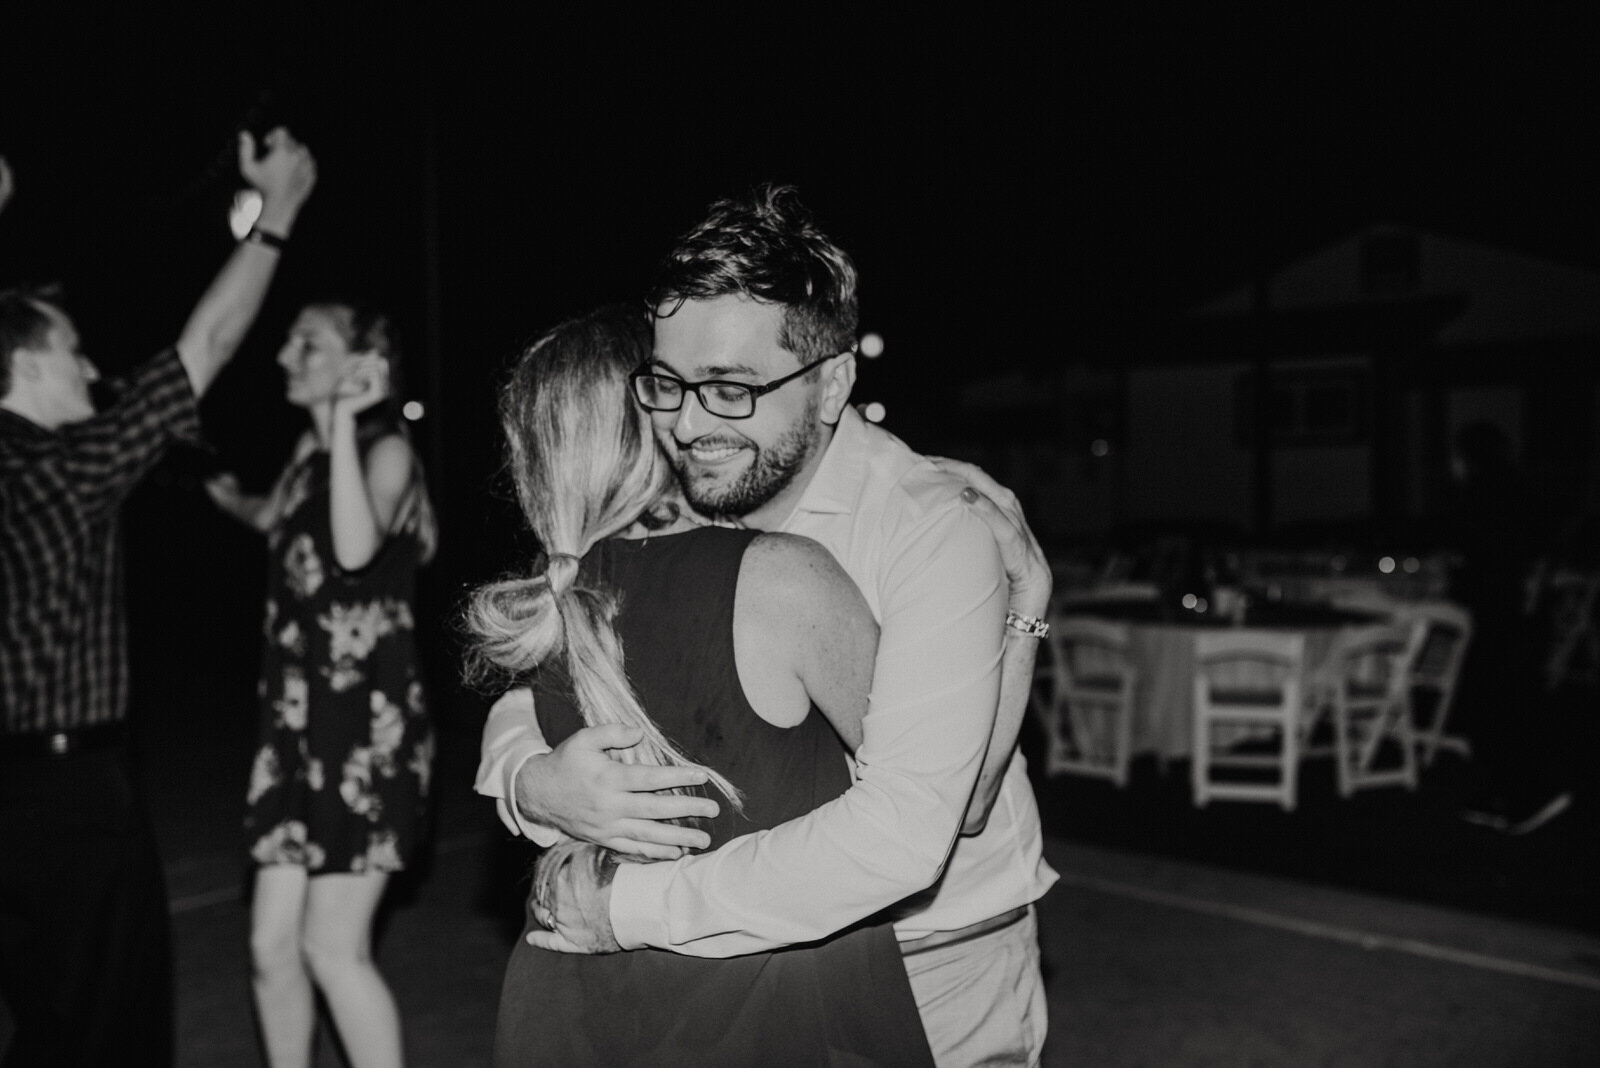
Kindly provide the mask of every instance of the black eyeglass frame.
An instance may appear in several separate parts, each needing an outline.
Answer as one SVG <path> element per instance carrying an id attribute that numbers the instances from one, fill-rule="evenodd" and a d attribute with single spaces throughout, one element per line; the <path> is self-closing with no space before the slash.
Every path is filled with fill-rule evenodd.
<path id="1" fill-rule="evenodd" d="M 790 374 L 759 385 L 729 380 L 713 379 L 691 382 L 653 368 L 647 362 L 629 375 L 630 389 L 637 403 L 648 410 L 668 412 L 680 410 L 689 391 L 693 391 L 703 409 L 719 418 L 734 420 L 752 418 L 756 411 L 756 399 L 778 389 L 832 359 L 849 354 L 848 350 L 819 358 Z M 706 386 L 732 387 L 748 393 L 750 410 L 742 415 L 731 415 L 713 410 L 702 390 Z M 678 403 L 670 408 L 647 403 L 641 394 L 640 380 L 644 378 L 659 378 L 675 382 L 679 387 Z"/>

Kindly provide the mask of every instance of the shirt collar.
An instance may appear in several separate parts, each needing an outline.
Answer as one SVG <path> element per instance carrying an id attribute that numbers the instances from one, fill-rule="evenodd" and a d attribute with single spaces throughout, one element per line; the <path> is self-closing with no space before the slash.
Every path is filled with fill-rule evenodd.
<path id="1" fill-rule="evenodd" d="M 867 474 L 867 437 L 871 430 L 853 406 L 846 404 L 822 459 L 795 509 L 795 513 L 848 514 L 854 510 Z"/>
<path id="2" fill-rule="evenodd" d="M 6 408 L 0 407 L 0 435 L 11 437 L 28 438 L 43 438 L 51 436 L 51 432 L 23 416 Z"/>

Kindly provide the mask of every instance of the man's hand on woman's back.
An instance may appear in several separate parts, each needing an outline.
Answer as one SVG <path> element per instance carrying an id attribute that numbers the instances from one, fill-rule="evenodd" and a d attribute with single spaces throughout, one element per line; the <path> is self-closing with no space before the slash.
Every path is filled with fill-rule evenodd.
<path id="1" fill-rule="evenodd" d="M 720 811 L 716 800 L 668 791 L 705 784 L 706 775 L 692 768 L 623 763 L 612 758 L 609 751 L 628 749 L 643 737 L 638 729 L 609 725 L 580 729 L 548 753 L 530 758 L 517 771 L 514 800 L 523 819 L 550 827 L 576 839 L 600 845 L 623 855 L 652 860 L 672 860 L 690 849 L 706 848 L 710 840 L 705 832 L 669 821 L 694 817 L 713 818 Z"/>

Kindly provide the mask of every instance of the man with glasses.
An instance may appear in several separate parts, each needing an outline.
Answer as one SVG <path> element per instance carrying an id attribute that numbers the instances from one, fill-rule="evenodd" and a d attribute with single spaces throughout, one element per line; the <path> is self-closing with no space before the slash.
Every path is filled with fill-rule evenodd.
<path id="1" fill-rule="evenodd" d="M 838 353 L 819 358 L 780 378 L 759 385 L 716 379 L 694 382 L 686 382 L 668 373 L 652 371 L 648 364 L 629 377 L 637 402 L 651 411 L 679 411 L 686 391 L 695 393 L 709 413 L 727 419 L 744 419 L 754 414 L 756 398 L 769 393 L 832 359 L 850 353 Z"/>
<path id="2" fill-rule="evenodd" d="M 781 491 L 796 484 L 796 478 L 818 453 L 817 436 L 809 432 L 817 413 L 814 406 L 806 411 L 807 421 L 797 425 L 788 421 L 785 433 L 765 448 L 741 431 L 755 427 L 742 422 L 756 416 L 756 401 L 828 362 L 854 356 L 849 350 L 819 358 L 788 374 L 760 384 L 713 378 L 690 383 L 669 372 L 666 364 L 649 364 L 630 377 L 637 402 L 656 413 L 683 413 L 686 394 L 694 394 L 704 415 L 719 421 L 741 421 L 741 427 L 695 441 L 690 449 L 702 459 L 714 450 L 736 449 L 731 455 L 709 464 L 700 463 L 691 475 L 689 463 L 667 442 L 676 440 L 674 433 L 658 434 L 670 454 L 691 503 L 705 515 L 739 520 L 742 525 L 765 529 L 777 523 L 762 524 L 762 513 L 780 522 L 792 497 Z M 747 451 L 750 461 L 718 495 L 697 499 L 697 488 L 716 484 L 726 460 L 738 458 Z M 757 369 L 753 363 L 702 365 L 699 373 L 754 374 Z M 770 401 L 763 412 L 779 410 L 777 400 Z M 656 419 L 658 429 L 686 417 L 671 421 Z"/>
<path id="3" fill-rule="evenodd" d="M 486 723 L 478 790 L 496 798 L 507 825 L 543 844 L 555 840 L 553 830 L 663 863 L 624 863 L 563 901 L 558 932 L 530 936 L 544 947 L 595 952 L 649 946 L 707 957 L 724 957 L 818 939 L 891 907 L 932 1049 L 940 1065 L 1037 1063 L 1046 1017 L 1032 905 L 1056 878 L 1044 861 L 1037 809 L 1015 743 L 1050 590 L 1049 574 L 1012 498 L 972 469 L 945 470 L 860 418 L 848 402 L 855 376 L 856 276 L 849 257 L 813 225 L 791 189 L 767 187 L 743 201 L 724 201 L 668 255 L 649 303 L 655 317 L 655 355 L 631 378 L 636 401 L 652 411 L 658 441 L 674 465 L 689 504 L 706 517 L 813 537 L 832 552 L 861 589 L 882 627 L 856 783 L 845 795 L 798 820 L 729 843 L 711 855 L 677 855 L 706 844 L 702 831 L 662 821 L 713 814 L 708 798 L 649 792 L 693 784 L 682 769 L 627 767 L 605 755 L 634 741 L 613 727 L 581 731 L 552 751 L 542 744 L 526 690 L 501 700 Z M 971 478 L 1003 504 L 965 488 Z"/>

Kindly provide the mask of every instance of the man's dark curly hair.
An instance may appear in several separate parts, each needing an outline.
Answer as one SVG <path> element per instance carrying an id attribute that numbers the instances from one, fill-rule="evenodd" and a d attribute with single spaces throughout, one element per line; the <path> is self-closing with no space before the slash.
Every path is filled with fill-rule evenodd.
<path id="1" fill-rule="evenodd" d="M 804 363 L 853 349 L 859 320 L 856 269 L 849 255 L 816 227 L 793 186 L 764 184 L 742 198 L 726 198 L 713 203 L 703 221 L 681 237 L 659 266 L 646 300 L 656 316 L 669 317 L 686 300 L 707 300 L 733 294 L 784 307 L 779 343 Z"/>

